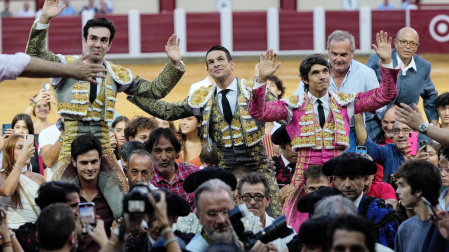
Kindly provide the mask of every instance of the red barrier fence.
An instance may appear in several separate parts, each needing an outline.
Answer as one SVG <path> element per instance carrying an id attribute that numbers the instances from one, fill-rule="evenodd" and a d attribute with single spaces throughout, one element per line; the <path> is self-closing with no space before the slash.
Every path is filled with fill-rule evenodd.
<path id="1" fill-rule="evenodd" d="M 410 25 L 420 33 L 420 43 L 419 52 L 442 53 L 449 53 L 449 10 L 418 10 L 410 12 Z M 279 51 L 323 50 L 323 48 L 314 48 L 314 12 L 279 11 L 279 39 L 278 43 Z M 267 12 L 233 12 L 232 20 L 233 51 L 245 52 L 250 51 L 265 51 L 269 43 L 267 27 Z M 220 44 L 222 40 L 220 30 L 220 13 L 186 13 L 185 33 L 186 53 L 206 51 L 210 46 Z M 159 14 L 140 14 L 140 53 L 163 53 L 165 44 L 169 36 L 174 33 L 174 17 L 173 12 L 166 12 Z M 68 54 L 80 54 L 82 50 L 82 23 L 80 15 L 71 17 L 58 17 L 52 21 L 48 41 L 49 49 L 55 53 Z M 2 53 L 13 53 L 24 50 L 34 18 L 1 18 L 1 31 Z M 360 25 L 360 11 L 327 11 L 324 16 L 325 20 L 325 38 L 335 29 L 347 30 L 354 35 L 357 49 L 361 48 L 360 43 L 360 27 L 367 27 Z M 371 27 L 372 41 L 375 42 L 375 33 L 382 29 L 388 32 L 393 38 L 399 29 L 405 26 L 407 14 L 403 11 L 371 11 Z M 113 41 L 113 45 L 109 53 L 114 54 L 129 54 L 130 41 L 134 38 L 129 38 L 128 29 L 128 15 L 106 15 L 117 25 L 117 33 Z"/>

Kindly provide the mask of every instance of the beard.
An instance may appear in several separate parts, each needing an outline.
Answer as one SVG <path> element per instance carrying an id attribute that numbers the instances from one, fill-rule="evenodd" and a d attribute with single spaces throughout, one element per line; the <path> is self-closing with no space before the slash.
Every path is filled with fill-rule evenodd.
<path id="1" fill-rule="evenodd" d="M 227 228 L 227 231 L 223 232 L 217 232 L 214 230 L 210 231 L 206 231 L 205 229 L 205 232 L 210 239 L 214 242 L 233 243 L 233 241 L 234 241 L 238 240 L 234 231 L 231 226 Z"/>

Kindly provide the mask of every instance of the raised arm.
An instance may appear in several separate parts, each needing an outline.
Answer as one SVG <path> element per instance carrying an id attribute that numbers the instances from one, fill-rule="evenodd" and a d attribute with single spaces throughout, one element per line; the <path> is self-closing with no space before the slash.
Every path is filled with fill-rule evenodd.
<path id="1" fill-rule="evenodd" d="M 59 57 L 58 57 L 46 48 L 46 42 L 47 34 L 48 30 L 48 25 L 53 18 L 59 15 L 62 10 L 64 9 L 65 5 L 58 7 L 59 3 L 59 0 L 45 0 L 40 18 L 38 21 L 38 24 L 47 25 L 47 27 L 43 29 L 36 29 L 37 23 L 34 24 L 33 24 L 26 49 L 26 53 L 32 56 L 51 61 L 60 61 Z"/>
<path id="2" fill-rule="evenodd" d="M 288 110 L 285 105 L 285 100 L 272 101 L 266 102 L 266 83 L 260 87 L 252 90 L 252 93 L 250 101 L 248 110 L 250 114 L 250 116 L 256 120 L 263 122 L 271 122 L 283 120 L 286 120 L 288 116 Z"/>
<path id="3" fill-rule="evenodd" d="M 362 114 L 355 114 L 354 117 L 355 132 L 356 138 L 356 142 L 358 146 L 363 146 L 365 143 L 368 137 L 368 135 L 365 126 L 363 116 Z"/>
<path id="4" fill-rule="evenodd" d="M 171 121 L 176 120 L 194 115 L 193 110 L 188 104 L 188 98 L 182 101 L 175 103 L 170 103 L 159 100 L 157 100 L 135 96 L 128 96 L 127 99 L 134 104 L 149 114 L 156 117 L 160 118 L 164 120 Z M 200 110 L 198 109 L 195 114 L 199 114 Z"/>
<path id="5" fill-rule="evenodd" d="M 418 107 L 414 103 L 414 109 L 407 105 L 408 104 L 400 103 L 401 107 L 396 107 L 396 113 L 399 117 L 397 120 L 406 124 L 415 131 L 419 131 L 419 126 L 425 122 L 422 116 L 421 112 Z M 424 133 L 427 136 L 443 145 L 449 145 L 449 130 L 444 129 L 431 125 L 429 125 L 427 129 Z"/>
<path id="6" fill-rule="evenodd" d="M 376 110 L 388 104 L 396 98 L 397 92 L 396 84 L 399 71 L 399 69 L 391 69 L 385 68 L 381 65 L 387 65 L 391 63 L 391 45 L 392 37 L 388 38 L 388 33 L 381 31 L 376 34 L 376 39 L 377 45 L 375 44 L 372 45 L 377 55 L 380 59 L 382 79 L 379 88 L 374 89 L 364 92 L 357 93 L 357 94 L 354 106 L 354 112 L 355 114 L 363 112 L 367 112 Z"/>

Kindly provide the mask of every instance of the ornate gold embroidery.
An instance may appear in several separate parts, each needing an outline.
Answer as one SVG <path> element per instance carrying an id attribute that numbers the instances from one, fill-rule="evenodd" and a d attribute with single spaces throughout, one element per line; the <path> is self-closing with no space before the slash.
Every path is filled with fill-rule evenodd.
<path id="1" fill-rule="evenodd" d="M 115 65 L 114 63 L 110 62 L 109 63 L 109 64 L 115 75 L 122 81 L 126 83 L 130 81 L 130 78 L 128 72 L 126 68 L 120 65 Z"/>
<path id="2" fill-rule="evenodd" d="M 65 62 L 68 64 L 72 63 L 77 59 L 75 57 L 68 55 L 69 56 L 65 56 Z"/>
<path id="3" fill-rule="evenodd" d="M 196 107 L 201 107 L 205 101 L 206 98 L 210 96 L 210 92 L 213 85 L 209 85 L 208 87 L 201 87 L 195 91 L 194 92 L 191 97 L 190 104 Z M 209 104 L 209 101 L 211 101 L 211 99 L 209 99 L 208 103 L 206 104 L 210 105 L 211 105 L 211 103 Z"/>

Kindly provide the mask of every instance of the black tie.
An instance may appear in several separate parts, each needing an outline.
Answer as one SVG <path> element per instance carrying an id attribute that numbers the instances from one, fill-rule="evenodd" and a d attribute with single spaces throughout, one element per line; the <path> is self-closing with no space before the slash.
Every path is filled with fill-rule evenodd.
<path id="1" fill-rule="evenodd" d="M 97 89 L 97 85 L 90 83 L 90 92 L 89 99 L 92 104 L 96 98 L 97 94 L 96 96 Z"/>
<path id="2" fill-rule="evenodd" d="M 228 100 L 226 96 L 226 95 L 230 90 L 231 89 L 226 89 L 219 92 L 222 94 L 222 105 L 223 113 L 224 117 L 228 124 L 231 124 L 232 118 L 232 113 L 230 105 Z"/>
<path id="3" fill-rule="evenodd" d="M 319 120 L 321 128 L 323 128 L 323 127 L 325 123 L 325 119 L 324 110 L 322 105 L 322 101 L 319 99 L 317 99 L 318 105 L 318 110 Z"/>
<path id="4" fill-rule="evenodd" d="M 290 167 L 293 171 L 296 167 L 296 163 L 292 163 L 292 162 L 288 164 L 287 167 Z"/>

